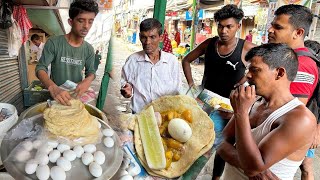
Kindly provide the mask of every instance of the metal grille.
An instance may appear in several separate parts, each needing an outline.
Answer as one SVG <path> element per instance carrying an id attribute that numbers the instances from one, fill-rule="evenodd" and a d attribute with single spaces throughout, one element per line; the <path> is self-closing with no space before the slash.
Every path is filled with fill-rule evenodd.
<path id="1" fill-rule="evenodd" d="M 9 103 L 15 106 L 20 114 L 24 107 L 23 104 L 23 94 L 21 86 L 20 74 L 18 57 L 9 57 L 8 52 L 8 43 L 7 34 L 6 30 L 0 29 L 0 102 Z"/>

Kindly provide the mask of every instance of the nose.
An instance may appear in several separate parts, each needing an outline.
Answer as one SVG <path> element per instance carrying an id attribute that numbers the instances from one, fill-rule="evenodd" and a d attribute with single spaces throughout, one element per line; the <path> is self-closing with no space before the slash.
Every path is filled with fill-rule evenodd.
<path id="1" fill-rule="evenodd" d="M 222 32 L 225 33 L 227 32 L 227 27 L 223 27 Z"/>
<path id="2" fill-rule="evenodd" d="M 246 70 L 245 73 L 245 75 L 248 80 L 252 78 L 252 75 L 250 71 L 248 70 Z"/>
<path id="3" fill-rule="evenodd" d="M 274 31 L 273 27 L 271 25 L 269 29 L 268 28 L 268 33 L 273 33 Z"/>
<path id="4" fill-rule="evenodd" d="M 146 40 L 146 44 L 150 44 L 151 42 L 151 38 L 147 37 Z"/>
<path id="5" fill-rule="evenodd" d="M 86 21 L 83 26 L 85 29 L 89 29 L 90 25 L 89 21 Z"/>

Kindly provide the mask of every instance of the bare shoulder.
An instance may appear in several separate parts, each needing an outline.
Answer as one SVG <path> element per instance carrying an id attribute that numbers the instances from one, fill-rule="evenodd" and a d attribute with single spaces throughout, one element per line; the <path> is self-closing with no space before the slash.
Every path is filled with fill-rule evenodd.
<path id="1" fill-rule="evenodd" d="M 203 50 L 204 48 L 205 50 L 213 38 L 209 38 L 207 39 L 200 44 L 198 45 L 200 46 L 196 46 Z"/>
<path id="2" fill-rule="evenodd" d="M 303 129 L 307 131 L 312 131 L 316 125 L 316 119 L 312 112 L 303 105 L 300 105 L 286 114 L 284 117 L 284 121 L 281 123 L 285 123 L 287 124 L 291 127 L 296 127 L 300 129 Z"/>

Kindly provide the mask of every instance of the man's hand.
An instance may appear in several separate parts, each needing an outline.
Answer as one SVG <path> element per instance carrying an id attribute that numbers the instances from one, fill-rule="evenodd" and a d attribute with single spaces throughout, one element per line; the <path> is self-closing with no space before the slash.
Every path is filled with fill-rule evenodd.
<path id="1" fill-rule="evenodd" d="M 90 81 L 86 79 L 85 79 L 79 83 L 78 84 L 75 90 L 76 96 L 78 98 L 80 98 L 82 94 L 86 92 L 89 88 L 91 84 L 92 81 Z"/>
<path id="2" fill-rule="evenodd" d="M 240 86 L 231 92 L 230 98 L 231 104 L 234 110 L 234 114 L 248 114 L 251 107 L 255 101 L 256 99 L 255 85 L 245 87 L 242 85 L 240 85 Z"/>
<path id="3" fill-rule="evenodd" d="M 65 105 L 69 105 L 70 107 L 71 103 L 69 102 L 71 99 L 71 97 L 69 93 L 68 92 L 61 89 L 56 85 L 51 85 L 53 86 L 49 86 L 48 89 L 51 95 L 54 99 L 56 101 L 61 104 Z"/>
<path id="4" fill-rule="evenodd" d="M 121 88 L 121 90 L 120 91 L 122 95 L 126 98 L 130 98 L 132 95 L 132 88 L 131 84 L 127 83 Z"/>
<path id="5" fill-rule="evenodd" d="M 253 177 L 249 177 L 249 180 L 280 180 L 277 176 L 268 169 L 266 170 L 263 172 L 262 172 L 259 174 Z"/>
<path id="6" fill-rule="evenodd" d="M 320 141 L 320 124 L 317 124 L 317 127 L 316 134 L 315 134 L 313 142 L 310 148 L 311 149 L 317 149 L 315 148 L 319 147 Z"/>

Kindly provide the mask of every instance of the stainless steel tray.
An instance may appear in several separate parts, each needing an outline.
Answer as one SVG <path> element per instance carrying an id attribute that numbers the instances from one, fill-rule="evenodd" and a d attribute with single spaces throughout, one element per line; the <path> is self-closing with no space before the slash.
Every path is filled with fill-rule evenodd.
<path id="1" fill-rule="evenodd" d="M 95 178 L 90 174 L 88 166 L 86 166 L 82 163 L 80 158 L 78 158 L 72 162 L 72 169 L 66 173 L 67 179 L 72 180 L 82 180 L 97 179 L 95 180 L 103 179 L 103 180 L 107 179 L 111 179 L 120 167 L 121 163 L 123 159 L 123 151 L 121 145 L 120 139 L 115 132 L 112 138 L 115 142 L 114 148 L 106 148 L 103 144 L 103 142 L 97 145 L 97 150 L 104 151 L 106 158 L 105 163 L 101 166 L 103 170 L 102 176 L 98 178 Z M 31 175 L 26 174 L 24 169 L 25 167 L 25 163 L 23 163 L 12 161 L 4 161 L 4 165 L 9 174 L 16 179 L 22 180 L 26 180 L 37 179 L 35 174 Z M 7 134 L 2 142 L 1 147 L 1 159 L 7 159 L 10 153 L 23 139 L 13 141 L 8 138 L 9 134 Z M 43 125 L 43 117 L 41 116 L 36 118 L 29 118 L 28 121 L 32 121 L 33 125 Z M 108 128 L 112 128 L 108 124 L 98 118 L 97 118 L 102 125 L 102 129 Z M 49 162 L 49 168 L 56 164 L 54 164 Z M 33 150 L 35 154 L 36 150 Z M 14 129 L 17 125 L 13 127 Z"/>

